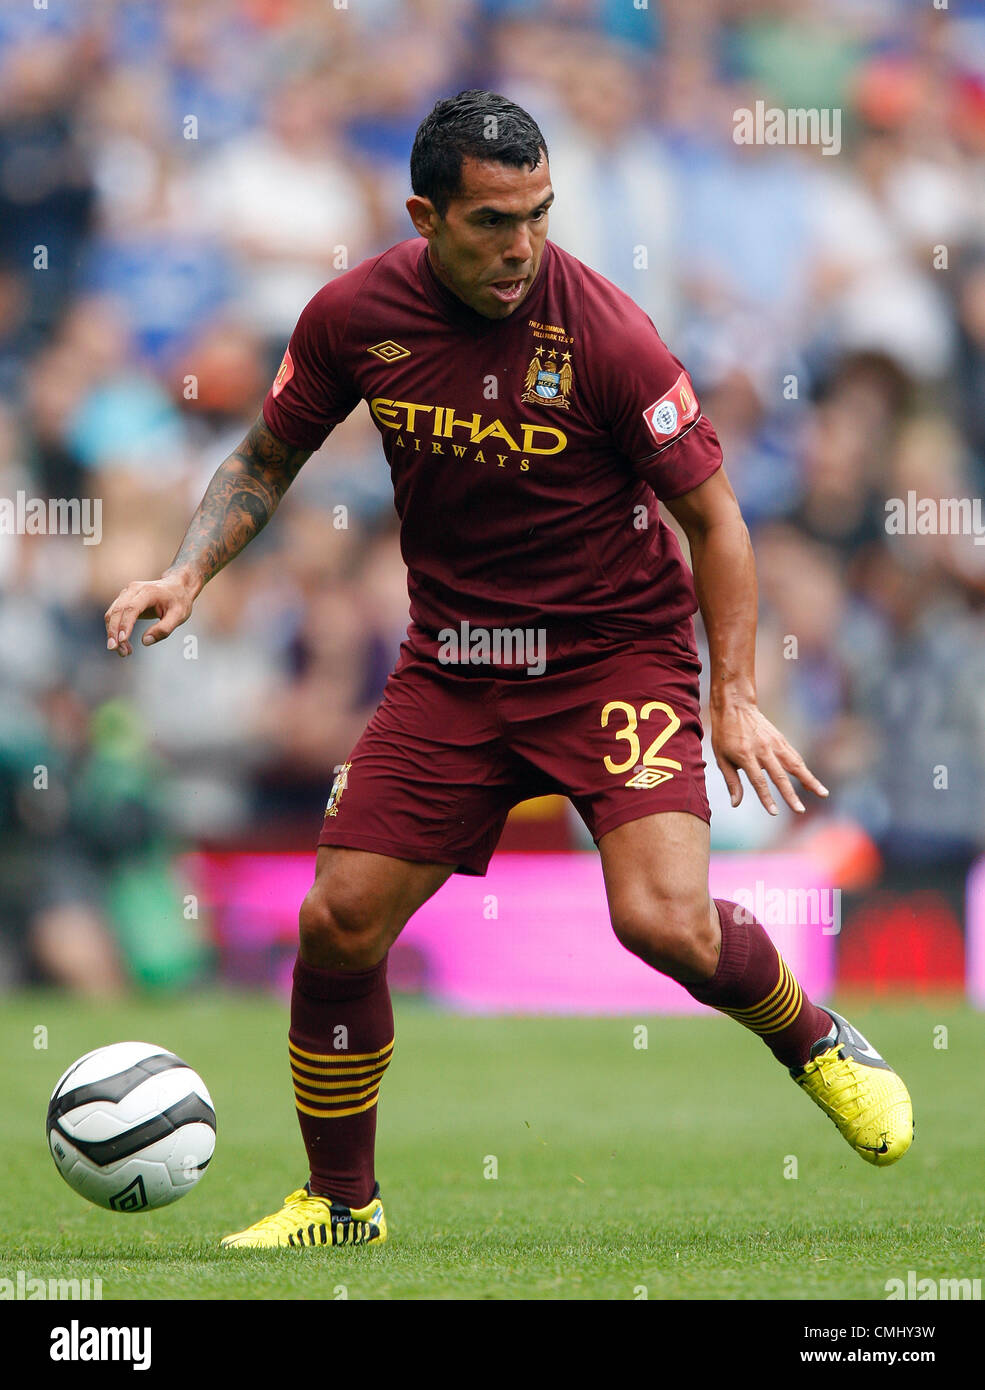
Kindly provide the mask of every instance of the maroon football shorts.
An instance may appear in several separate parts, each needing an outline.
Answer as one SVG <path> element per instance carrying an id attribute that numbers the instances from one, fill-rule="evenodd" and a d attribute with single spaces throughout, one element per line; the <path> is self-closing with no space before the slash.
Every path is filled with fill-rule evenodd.
<path id="1" fill-rule="evenodd" d="M 595 840 L 624 823 L 658 812 L 683 811 L 711 820 L 705 787 L 698 682 L 700 668 L 690 620 L 665 634 L 610 643 L 539 675 L 496 673 L 496 667 L 453 667 L 419 655 L 405 641 L 381 702 L 333 785 L 318 844 L 360 849 L 407 860 L 454 865 L 459 873 L 484 876 L 511 807 L 526 799 L 553 793 L 569 796 Z"/>

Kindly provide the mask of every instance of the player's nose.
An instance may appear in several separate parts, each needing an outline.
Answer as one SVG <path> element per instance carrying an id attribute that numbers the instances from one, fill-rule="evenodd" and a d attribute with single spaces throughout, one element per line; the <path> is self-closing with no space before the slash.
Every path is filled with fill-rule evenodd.
<path id="1" fill-rule="evenodd" d="M 510 261 L 527 262 L 531 259 L 532 247 L 528 229 L 524 223 L 515 228 L 513 237 L 505 254 L 505 258 Z"/>

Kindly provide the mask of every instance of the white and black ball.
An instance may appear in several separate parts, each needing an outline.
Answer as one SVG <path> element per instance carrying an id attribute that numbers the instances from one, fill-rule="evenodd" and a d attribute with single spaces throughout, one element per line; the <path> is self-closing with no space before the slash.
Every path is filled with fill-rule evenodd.
<path id="1" fill-rule="evenodd" d="M 163 1048 L 141 1042 L 121 1042 L 88 1052 L 65 1072 L 54 1089 L 47 1113 L 47 1140 L 57 1169 L 68 1184 L 88 1201 L 112 1211 L 132 1213 L 168 1205 L 191 1190 L 200 1179 L 212 1157 L 215 1145 L 216 1119 L 211 1097 L 200 1076 L 177 1056 Z"/>

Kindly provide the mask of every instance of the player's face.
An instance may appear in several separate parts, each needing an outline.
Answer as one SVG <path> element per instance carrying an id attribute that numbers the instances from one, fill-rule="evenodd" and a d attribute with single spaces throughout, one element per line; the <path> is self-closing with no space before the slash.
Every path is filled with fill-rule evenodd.
<path id="1" fill-rule="evenodd" d="M 406 204 L 418 231 L 428 239 L 430 261 L 439 279 L 472 309 L 488 318 L 506 318 L 520 306 L 531 288 L 540 265 L 548 228 L 548 209 L 554 197 L 547 162 L 544 158 L 535 169 L 513 168 L 498 163 L 465 159 L 462 170 L 462 191 L 452 199 L 443 217 L 439 216 L 429 200 L 413 197 Z"/>

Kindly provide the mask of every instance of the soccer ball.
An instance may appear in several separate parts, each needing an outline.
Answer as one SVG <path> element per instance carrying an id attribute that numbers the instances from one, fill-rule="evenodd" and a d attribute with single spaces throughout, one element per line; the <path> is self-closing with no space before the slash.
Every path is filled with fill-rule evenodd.
<path id="1" fill-rule="evenodd" d="M 208 1091 L 198 1074 L 166 1049 L 139 1042 L 123 1042 L 96 1049 L 76 1061 L 58 1081 L 48 1106 L 46 1132 L 51 1153 L 60 1174 L 74 1190 L 94 1204 L 114 1211 L 131 1213 L 168 1205 L 192 1189 L 206 1168 L 215 1149 L 215 1111 Z"/>

